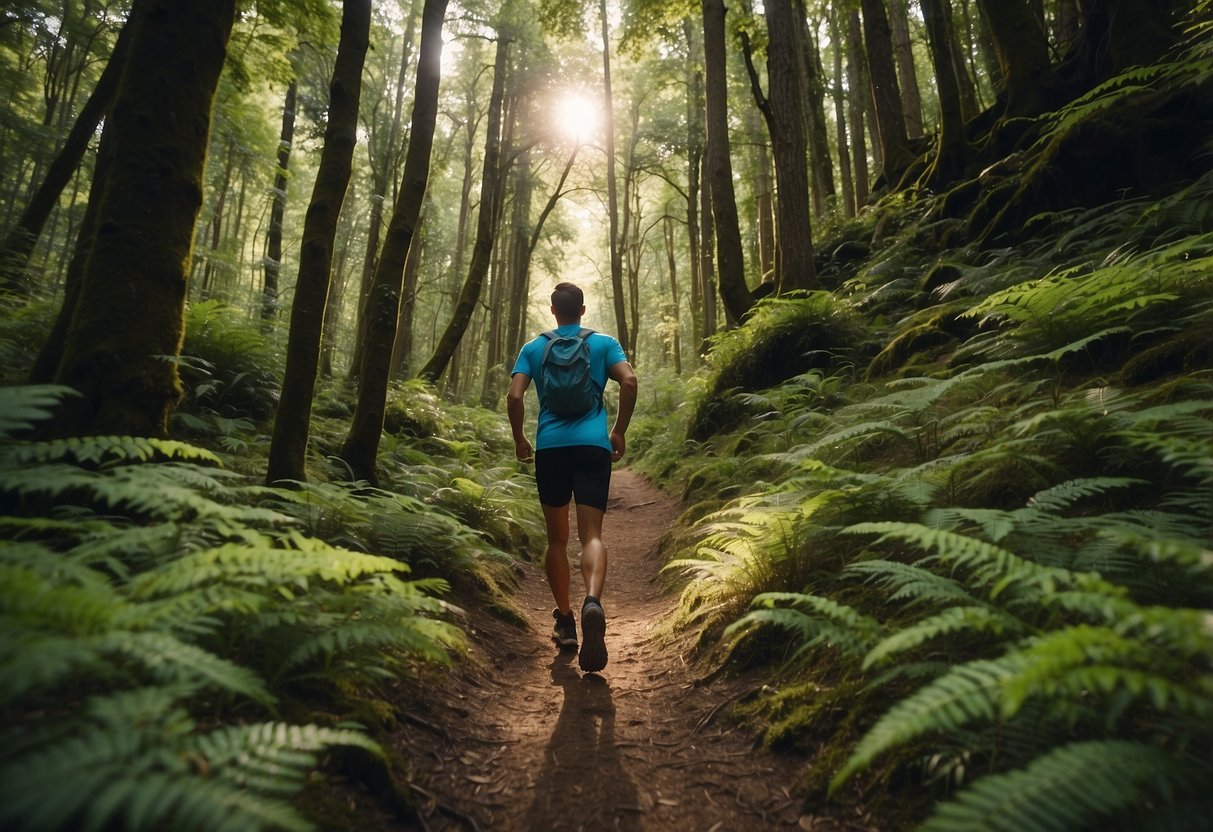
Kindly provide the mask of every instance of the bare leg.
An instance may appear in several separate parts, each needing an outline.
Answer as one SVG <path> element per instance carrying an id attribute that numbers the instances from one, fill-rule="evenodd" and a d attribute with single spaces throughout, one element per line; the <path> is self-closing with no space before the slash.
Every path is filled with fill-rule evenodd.
<path id="1" fill-rule="evenodd" d="M 561 615 L 570 613 L 570 570 L 567 558 L 567 547 L 569 536 L 569 505 L 560 507 L 542 505 L 547 531 L 547 546 L 545 558 L 545 569 L 550 588 Z"/>
<path id="2" fill-rule="evenodd" d="M 604 590 L 608 559 L 606 547 L 602 540 L 603 511 L 597 508 L 577 505 L 577 518 L 578 534 L 582 549 L 580 565 L 587 595 L 600 599 Z"/>

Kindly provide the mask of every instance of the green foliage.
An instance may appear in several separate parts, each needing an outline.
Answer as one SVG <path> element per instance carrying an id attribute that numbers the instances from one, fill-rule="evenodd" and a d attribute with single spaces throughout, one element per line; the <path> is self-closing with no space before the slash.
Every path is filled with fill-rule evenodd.
<path id="1" fill-rule="evenodd" d="M 734 665 L 773 662 L 782 683 L 743 709 L 770 741 L 815 748 L 833 795 L 920 783 L 952 797 L 926 825 L 931 829 L 1161 827 L 1208 815 L 1201 784 L 1211 764 L 1213 712 L 1213 560 L 1207 532 L 1213 525 L 1213 405 L 1208 342 L 1212 310 L 1207 178 L 1170 197 L 1037 218 L 1037 237 L 1009 250 L 948 252 L 949 277 L 921 294 L 914 279 L 913 226 L 841 288 L 836 303 L 884 316 L 886 349 L 864 383 L 812 370 L 767 387 L 728 378 L 717 368 L 758 363 L 748 352 L 763 336 L 752 323 L 718 341 L 703 399 L 733 420 L 717 419 L 702 434 L 655 436 L 645 445 L 647 470 L 683 485 L 690 499 L 702 499 L 671 538 L 669 572 L 683 580 L 675 624 L 700 627 L 702 648 L 722 639 L 718 660 Z M 943 318 L 967 323 L 914 359 L 912 343 Z M 931 251 L 920 272 L 943 259 Z"/>
<path id="2" fill-rule="evenodd" d="M 305 535 L 297 521 L 267 503 L 268 489 L 245 485 L 222 469 L 215 454 L 183 443 L 130 437 L 86 437 L 35 443 L 12 439 L 12 432 L 48 417 L 62 391 L 57 388 L 4 388 L 0 390 L 0 497 L 9 509 L 0 526 L 0 629 L 0 708 L 5 726 L 0 733 L 0 824 L 8 828 L 69 829 L 81 828 L 308 829 L 312 826 L 290 803 L 329 746 L 355 746 L 377 755 L 380 748 L 359 728 L 342 724 L 342 691 L 373 691 L 421 661 L 445 663 L 462 642 L 458 630 L 441 619 L 446 606 L 433 595 L 446 585 L 438 579 L 405 580 L 409 566 L 397 557 L 359 552 Z M 314 723 L 293 724 L 279 715 L 303 706 Z"/>
<path id="3" fill-rule="evenodd" d="M 254 320 L 235 308 L 216 301 L 201 301 L 189 305 L 186 312 L 186 332 L 180 360 L 180 373 L 188 391 L 181 410 L 197 419 L 208 416 L 264 420 L 270 417 L 276 408 L 282 361 Z M 201 427 L 202 423 L 194 421 L 189 426 Z"/>

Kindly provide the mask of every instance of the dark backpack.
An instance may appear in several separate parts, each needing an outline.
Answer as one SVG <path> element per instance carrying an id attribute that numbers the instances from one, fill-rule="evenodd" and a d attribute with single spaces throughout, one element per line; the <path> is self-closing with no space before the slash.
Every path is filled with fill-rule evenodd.
<path id="1" fill-rule="evenodd" d="M 593 331 L 582 327 L 575 335 L 559 335 L 555 329 L 542 334 L 548 341 L 545 347 L 541 364 L 542 384 L 544 392 L 543 405 L 549 412 L 562 417 L 581 416 L 596 408 L 601 400 L 602 392 L 592 378 L 588 340 Z"/>

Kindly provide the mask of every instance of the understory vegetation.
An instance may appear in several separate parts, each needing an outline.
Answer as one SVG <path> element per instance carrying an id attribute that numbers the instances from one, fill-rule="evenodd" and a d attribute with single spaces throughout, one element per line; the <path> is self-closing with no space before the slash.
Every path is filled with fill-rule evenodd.
<path id="1" fill-rule="evenodd" d="M 349 415 L 338 395 L 321 404 L 312 463 L 319 476 L 290 490 L 254 486 L 264 468 L 264 424 L 248 414 L 272 397 L 272 352 L 248 320 L 209 304 L 193 310 L 188 362 L 193 382 L 177 428 L 193 442 L 105 436 L 46 441 L 22 439 L 72 391 L 53 387 L 0 387 L 0 529 L 0 645 L 3 766 L 0 770 L 0 827 L 21 829 L 188 828 L 197 829 L 310 829 L 325 815 L 333 827 L 357 826 L 324 791 L 316 773 L 398 772 L 397 754 L 381 741 L 408 700 L 400 680 L 459 659 L 465 640 L 449 590 L 517 618 L 508 597 L 515 557 L 528 557 L 537 522 L 529 485 L 499 463 L 512 444 L 499 418 L 484 411 L 441 404 L 429 389 L 413 383 L 395 391 L 382 458 L 385 488 L 340 483 L 324 453 Z M 411 797 L 400 784 L 378 799 L 407 807 Z"/>
<path id="2" fill-rule="evenodd" d="M 694 630 L 701 653 L 726 671 L 754 673 L 760 689 L 734 710 L 771 745 L 815 755 L 801 777 L 809 809 L 831 799 L 864 800 L 892 825 L 931 829 L 1202 828 L 1213 810 L 1207 788 L 1213 736 L 1213 177 L 1207 174 L 1173 194 L 1032 217 L 1027 233 L 978 245 L 942 248 L 938 199 L 889 199 L 826 246 L 870 238 L 877 221 L 900 229 L 825 294 L 765 300 L 744 327 L 718 336 L 698 391 L 676 407 L 684 429 L 669 431 L 667 414 L 637 426 L 641 469 L 682 494 L 688 507 L 667 542 L 668 574 L 682 589 L 673 627 Z"/>

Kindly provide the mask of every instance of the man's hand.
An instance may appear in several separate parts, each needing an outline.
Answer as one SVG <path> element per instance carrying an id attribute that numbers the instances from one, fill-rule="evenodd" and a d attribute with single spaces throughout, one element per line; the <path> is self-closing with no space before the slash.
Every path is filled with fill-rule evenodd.
<path id="1" fill-rule="evenodd" d="M 612 430 L 609 435 L 609 439 L 612 447 L 612 462 L 619 461 L 625 453 L 626 449 L 626 442 L 624 433 L 617 430 Z"/>
<path id="2" fill-rule="evenodd" d="M 532 463 L 534 454 L 532 444 L 524 438 L 515 442 L 515 451 L 517 459 L 524 463 Z"/>

